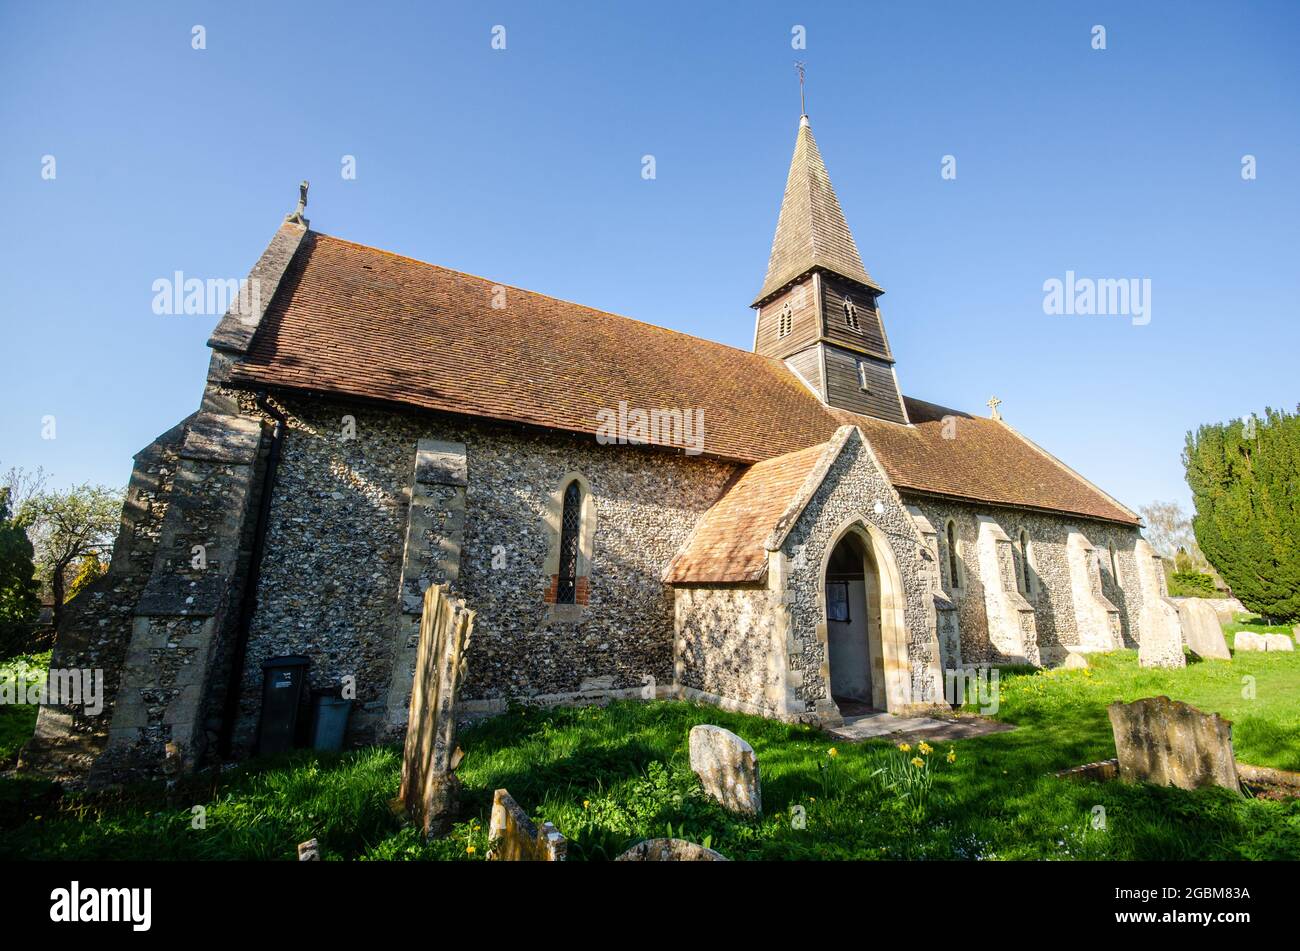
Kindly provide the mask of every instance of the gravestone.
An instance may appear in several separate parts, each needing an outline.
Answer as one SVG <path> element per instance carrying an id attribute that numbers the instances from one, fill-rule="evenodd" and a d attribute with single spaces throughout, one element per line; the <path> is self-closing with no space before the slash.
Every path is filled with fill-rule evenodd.
<path id="1" fill-rule="evenodd" d="M 318 840 L 313 838 L 297 845 L 298 861 L 320 861 L 320 849 Z"/>
<path id="2" fill-rule="evenodd" d="M 457 809 L 460 787 L 454 772 L 462 756 L 456 745 L 455 701 L 458 687 L 464 674 L 475 614 L 460 601 L 449 600 L 446 585 L 432 585 L 424 592 L 414 680 L 410 698 L 407 733 L 405 740 L 400 798 L 409 817 L 429 837 L 445 831 Z"/>
<path id="3" fill-rule="evenodd" d="M 1234 650 L 1238 652 L 1247 651 L 1267 651 L 1267 643 L 1264 637 L 1254 632 L 1240 631 L 1234 636 Z"/>
<path id="4" fill-rule="evenodd" d="M 706 792 L 729 810 L 743 814 L 756 815 L 761 812 L 761 784 L 758 763 L 752 747 L 736 734 L 715 725 L 702 724 L 692 728 L 689 737 L 690 766 L 700 779 Z"/>
<path id="5" fill-rule="evenodd" d="M 726 857 L 711 849 L 685 840 L 670 838 L 657 838 L 642 841 L 617 857 L 614 861 L 729 861 Z"/>
<path id="6" fill-rule="evenodd" d="M 1118 701 L 1109 705 L 1108 712 L 1114 735 L 1121 780 L 1129 783 L 1146 782 L 1158 785 L 1173 785 L 1188 790 L 1215 785 L 1239 792 L 1240 785 L 1231 741 L 1231 723 L 1217 714 L 1205 714 L 1185 703 L 1160 696 L 1127 703 Z"/>
<path id="7" fill-rule="evenodd" d="M 1085 669 L 1089 667 L 1086 657 L 1082 654 L 1075 652 L 1069 652 L 1061 668 L 1067 670 L 1072 670 Z"/>
<path id="8" fill-rule="evenodd" d="M 1210 659 L 1230 659 L 1230 654 L 1218 616 L 1212 606 L 1197 598 L 1187 598 L 1176 602 L 1184 644 L 1200 657 Z"/>
<path id="9" fill-rule="evenodd" d="M 495 791 L 489 831 L 491 846 L 487 859 L 502 861 L 564 861 L 567 855 L 567 839 L 557 831 L 553 823 L 545 822 L 540 830 L 517 804 L 504 788 Z"/>
<path id="10" fill-rule="evenodd" d="M 1268 651 L 1294 651 L 1294 643 L 1289 636 L 1282 634 L 1268 634 L 1263 635 L 1265 642 L 1265 649 Z"/>

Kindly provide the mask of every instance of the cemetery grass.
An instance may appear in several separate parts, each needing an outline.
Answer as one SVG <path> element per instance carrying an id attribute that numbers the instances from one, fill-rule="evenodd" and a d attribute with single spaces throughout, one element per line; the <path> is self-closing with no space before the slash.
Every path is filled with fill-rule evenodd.
<path id="1" fill-rule="evenodd" d="M 13 765 L 21 748 L 32 736 L 35 726 L 38 707 L 32 704 L 0 702 L 0 769 L 6 769 Z M 0 681 L 10 682 L 14 685 L 42 681 L 49 664 L 50 651 L 34 655 L 19 655 L 0 662 Z"/>
<path id="2" fill-rule="evenodd" d="M 1017 725 L 1015 731 L 903 751 L 884 741 L 845 745 L 815 730 L 679 702 L 619 702 L 608 706 L 543 710 L 519 707 L 460 734 L 467 755 L 458 773 L 464 785 L 462 819 L 447 837 L 427 843 L 393 816 L 388 804 L 400 784 L 400 749 L 378 747 L 338 754 L 297 753 L 186 781 L 169 795 L 153 786 L 96 795 L 60 791 L 43 781 L 15 778 L 0 780 L 0 856 L 12 858 L 294 859 L 296 843 L 316 836 L 326 860 L 484 859 L 492 791 L 504 786 L 534 818 L 551 820 L 570 840 L 570 860 L 607 860 L 642 838 L 671 835 L 707 843 L 732 859 L 962 859 L 1191 860 L 1300 858 L 1300 802 L 1242 798 L 1220 789 L 1197 791 L 1057 779 L 1053 771 L 1115 755 L 1106 707 L 1113 700 L 1165 694 L 1232 719 L 1238 759 L 1260 765 L 1300 770 L 1300 653 L 1239 654 L 1233 662 L 1195 661 L 1177 671 L 1140 669 L 1133 650 L 1093 656 L 1087 671 L 1003 671 L 998 718 Z M 706 721 L 736 731 L 754 746 L 761 765 L 765 814 L 753 821 L 731 816 L 701 794 L 687 759 L 689 727 Z M 1253 677 L 1254 699 L 1243 697 L 1243 677 Z M 203 828 L 196 828 L 195 804 L 204 806 Z"/>

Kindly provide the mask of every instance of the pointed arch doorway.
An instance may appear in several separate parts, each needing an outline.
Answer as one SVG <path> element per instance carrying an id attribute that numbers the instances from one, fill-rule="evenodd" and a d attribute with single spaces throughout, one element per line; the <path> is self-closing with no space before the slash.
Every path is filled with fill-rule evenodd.
<path id="1" fill-rule="evenodd" d="M 822 575 L 823 608 L 825 621 L 829 694 L 844 718 L 876 711 L 902 712 L 909 705 L 910 691 L 902 584 L 896 563 L 884 535 L 873 525 L 857 520 L 843 528 L 826 558 Z"/>

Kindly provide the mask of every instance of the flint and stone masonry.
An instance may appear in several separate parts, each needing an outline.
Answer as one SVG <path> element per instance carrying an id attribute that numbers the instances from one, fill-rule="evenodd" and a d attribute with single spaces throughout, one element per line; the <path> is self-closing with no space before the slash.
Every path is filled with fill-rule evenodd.
<path id="1" fill-rule="evenodd" d="M 757 310 L 754 351 L 745 352 L 310 231 L 303 195 L 251 270 L 256 311 L 227 313 L 212 333 L 209 371 L 198 410 L 137 454 L 110 571 L 71 605 L 55 646 L 54 666 L 102 668 L 108 696 L 97 718 L 80 707 L 44 706 L 24 767 L 111 783 L 255 753 L 264 662 L 281 655 L 306 656 L 311 690 L 338 690 L 353 701 L 347 743 L 399 742 L 404 737 L 424 590 L 443 583 L 477 615 L 459 714 L 491 716 L 515 700 L 548 705 L 620 698 L 688 698 L 783 720 L 838 724 L 848 708 L 835 692 L 847 617 L 829 612 L 833 555 L 859 580 L 857 702 L 901 715 L 942 705 L 946 672 L 999 663 L 1057 664 L 1086 651 L 1141 647 L 1143 663 L 1173 665 L 1182 659 L 1178 617 L 1134 514 L 1015 432 L 997 415 L 983 419 L 903 396 L 878 301 L 883 291 L 863 265 L 804 116 Z M 703 444 L 601 444 L 600 414 L 621 406 L 703 419 Z"/>

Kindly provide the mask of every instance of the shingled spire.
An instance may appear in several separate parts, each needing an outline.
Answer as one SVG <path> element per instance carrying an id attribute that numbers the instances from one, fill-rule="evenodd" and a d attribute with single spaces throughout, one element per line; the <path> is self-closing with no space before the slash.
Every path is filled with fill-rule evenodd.
<path id="1" fill-rule="evenodd" d="M 816 268 L 824 269 L 881 292 L 866 270 L 840 206 L 806 114 L 801 119 L 765 280 L 762 289 L 752 306 L 757 306 L 787 285 Z"/>
<path id="2" fill-rule="evenodd" d="M 867 273 L 832 186 L 805 113 L 800 123 L 764 285 L 752 306 L 757 309 L 754 352 L 781 359 L 825 404 L 893 422 L 907 423 L 908 416 L 899 392 L 892 356 L 877 301 L 883 290 Z"/>

